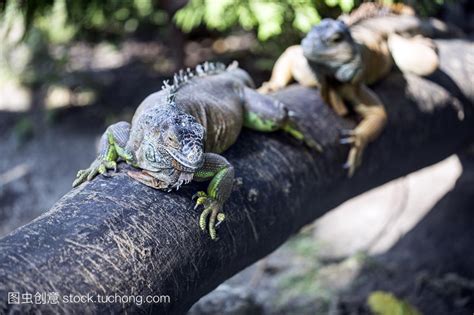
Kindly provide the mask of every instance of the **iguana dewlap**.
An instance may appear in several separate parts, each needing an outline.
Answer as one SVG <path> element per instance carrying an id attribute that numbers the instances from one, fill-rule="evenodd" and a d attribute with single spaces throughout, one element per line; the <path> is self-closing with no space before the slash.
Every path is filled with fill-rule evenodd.
<path id="1" fill-rule="evenodd" d="M 340 115 L 346 115 L 351 110 L 361 117 L 361 121 L 354 130 L 345 131 L 340 143 L 351 144 L 346 166 L 350 177 L 362 161 L 362 154 L 367 144 L 377 138 L 386 124 L 387 116 L 381 100 L 365 85 L 374 83 L 387 75 L 395 63 L 400 70 L 420 75 L 428 75 L 438 68 L 438 57 L 436 49 L 432 41 L 424 36 L 429 36 L 440 30 L 431 21 L 418 18 L 409 10 L 390 10 L 385 7 L 366 4 L 349 16 L 343 18 L 353 24 L 347 26 L 342 20 L 324 19 L 309 32 L 299 45 L 289 47 L 275 63 L 270 81 L 263 84 L 259 91 L 265 93 L 278 90 L 289 84 L 294 79 L 302 85 L 320 87 L 322 98 Z"/>
<path id="2" fill-rule="evenodd" d="M 204 209 L 200 217 L 199 224 L 202 230 L 208 229 L 211 239 L 216 239 L 216 222 L 225 219 L 221 209 L 231 193 L 234 179 L 234 168 L 220 153 L 229 148 L 236 140 L 243 126 L 267 133 L 281 129 L 301 140 L 305 140 L 303 134 L 295 128 L 290 118 L 290 114 L 283 104 L 268 96 L 257 93 L 253 88 L 253 82 L 247 73 L 235 65 L 226 68 L 221 64 L 204 63 L 193 70 L 182 71 L 174 77 L 173 85 L 165 84 L 162 90 L 147 97 L 136 110 L 131 123 L 119 122 L 108 127 L 101 139 L 97 156 L 88 169 L 79 171 L 72 186 L 77 186 L 87 180 L 91 180 L 99 173 L 104 174 L 110 169 L 115 169 L 120 158 L 138 169 L 128 173 L 131 177 L 148 186 L 158 189 L 171 190 L 191 181 L 211 181 L 206 192 L 197 192 L 196 206 L 203 205 Z"/>

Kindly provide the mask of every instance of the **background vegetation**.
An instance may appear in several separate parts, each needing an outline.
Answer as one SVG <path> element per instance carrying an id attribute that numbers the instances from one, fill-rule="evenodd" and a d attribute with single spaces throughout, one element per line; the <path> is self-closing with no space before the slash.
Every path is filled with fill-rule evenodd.
<path id="1" fill-rule="evenodd" d="M 79 99 L 69 90 L 88 95 L 84 98 L 90 102 L 100 100 L 97 95 L 91 96 L 90 90 L 99 93 L 103 85 L 98 76 L 87 77 L 84 70 L 96 70 L 115 58 L 109 57 L 103 50 L 110 54 L 120 55 L 118 59 L 127 59 L 119 65 L 139 60 L 151 65 L 157 76 L 167 76 L 184 66 L 192 66 L 206 59 L 219 59 L 225 62 L 235 59 L 239 60 L 259 82 L 268 75 L 274 61 L 285 48 L 300 41 L 301 37 L 323 17 L 336 17 L 342 13 L 348 12 L 361 3 L 361 0 L 256 0 L 132 0 L 128 1 L 114 0 L 86 0 L 78 1 L 56 0 L 30 0 L 26 1 L 0 0 L 0 80 L 25 89 L 31 95 L 28 107 L 31 112 L 41 113 L 49 94 L 59 94 L 51 90 L 52 86 L 59 86 L 65 94 L 71 94 L 68 98 Z M 91 49 L 100 48 L 104 61 L 98 61 L 95 67 L 75 67 L 78 47 L 85 45 Z M 422 14 L 431 14 L 441 7 L 443 0 L 407 0 Z M 124 45 L 129 42 L 154 43 L 156 54 L 146 53 L 140 48 L 135 49 L 131 56 L 124 53 Z M 393 0 L 382 0 L 383 3 L 398 2 Z M 36 123 L 45 119 L 35 116 Z"/>
<path id="2" fill-rule="evenodd" d="M 175 23 L 185 32 L 189 32 L 202 25 L 206 26 L 209 30 L 227 31 L 238 26 L 247 31 L 256 31 L 259 39 L 263 41 L 275 36 L 281 35 L 284 29 L 292 28 L 303 33 L 325 16 L 337 16 L 342 12 L 347 13 L 362 2 L 361 0 L 284 0 L 280 1 L 272 0 L 201 0 L 179 1 L 172 1 L 138 0 L 123 1 L 117 0 L 93 0 L 77 1 L 55 0 L 17 1 L 7 0 L 0 3 L 0 14 L 4 14 L 2 24 L 10 25 L 21 16 L 26 31 L 35 26 L 48 34 L 48 39 L 54 42 L 62 42 L 94 33 L 102 33 L 120 35 L 128 34 L 136 31 L 139 26 L 148 25 L 159 27 L 171 22 Z M 415 7 L 423 15 L 433 14 L 443 4 L 444 0 L 429 1 L 425 0 L 405 1 Z M 379 1 L 387 4 L 404 1 L 391 0 Z"/>

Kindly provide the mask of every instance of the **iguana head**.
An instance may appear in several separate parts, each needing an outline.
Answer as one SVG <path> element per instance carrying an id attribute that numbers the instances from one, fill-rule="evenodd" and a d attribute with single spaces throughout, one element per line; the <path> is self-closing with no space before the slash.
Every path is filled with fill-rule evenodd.
<path id="1" fill-rule="evenodd" d="M 143 138 L 136 153 L 136 163 L 138 167 L 142 169 L 142 172 L 129 172 L 130 176 L 149 186 L 156 188 L 178 188 L 181 184 L 186 183 L 192 180 L 194 172 L 202 166 L 204 161 L 204 143 L 205 131 L 202 125 L 197 122 L 195 118 L 179 110 L 176 107 L 172 106 L 166 110 L 160 109 L 156 112 L 148 114 L 144 117 Z"/>
<path id="2" fill-rule="evenodd" d="M 301 45 L 303 50 L 303 54 L 307 59 L 311 67 L 317 72 L 332 76 L 340 82 L 349 82 L 355 77 L 361 68 L 361 58 L 358 45 L 354 42 L 349 29 L 345 23 L 339 20 L 327 19 L 323 19 L 318 25 L 314 26 L 302 41 Z"/>

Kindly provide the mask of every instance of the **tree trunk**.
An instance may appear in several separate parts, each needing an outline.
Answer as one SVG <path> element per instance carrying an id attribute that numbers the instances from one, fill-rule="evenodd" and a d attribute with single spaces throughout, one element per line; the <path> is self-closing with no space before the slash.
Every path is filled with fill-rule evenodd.
<path id="1" fill-rule="evenodd" d="M 204 186 L 197 184 L 187 185 L 178 192 L 168 193 L 151 189 L 132 180 L 123 171 L 108 178 L 100 177 L 69 192 L 48 211 L 32 222 L 16 230 L 0 241 L 0 308 L 5 311 L 38 309 L 48 311 L 108 313 L 121 311 L 165 314 L 185 312 L 194 302 L 226 279 L 274 250 L 299 229 L 346 200 L 367 190 L 436 162 L 458 151 L 474 139 L 474 117 L 472 101 L 473 50 L 470 41 L 440 41 L 441 69 L 428 79 L 394 73 L 374 88 L 388 109 L 389 123 L 381 137 L 367 148 L 362 166 L 350 180 L 342 167 L 349 149 L 339 143 L 340 129 L 354 127 L 353 122 L 337 117 L 321 100 L 317 91 L 296 86 L 290 87 L 275 95 L 298 114 L 301 122 L 324 147 L 324 153 L 318 155 L 280 133 L 266 134 L 244 131 L 238 141 L 225 155 L 235 167 L 237 180 L 230 200 L 225 204 L 226 219 L 218 230 L 219 240 L 213 241 L 198 229 L 199 210 L 193 210 L 192 194 Z M 96 300 L 96 294 L 112 296 L 115 300 L 121 296 L 161 296 L 161 303 L 94 303 L 63 303 L 64 297 L 88 294 Z M 7 291 L 25 293 L 59 293 L 59 304 L 7 304 Z M 464 106 L 464 120 L 458 119 L 460 106 Z M 164 295 L 171 297 L 168 304 Z"/>

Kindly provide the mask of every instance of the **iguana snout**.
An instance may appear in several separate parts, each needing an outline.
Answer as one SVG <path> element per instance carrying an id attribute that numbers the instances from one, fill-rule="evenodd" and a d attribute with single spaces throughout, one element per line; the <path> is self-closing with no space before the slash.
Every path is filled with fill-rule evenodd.
<path id="1" fill-rule="evenodd" d="M 321 22 L 313 27 L 304 38 L 301 43 L 304 53 L 307 58 L 314 58 L 320 55 L 328 54 L 331 52 L 335 53 L 336 48 L 346 43 L 350 43 L 353 41 L 348 28 L 343 21 L 341 21 L 328 18 L 321 21 Z"/>
<path id="2" fill-rule="evenodd" d="M 319 24 L 315 25 L 302 41 L 301 44 L 304 56 L 309 60 L 314 62 L 323 64 L 334 63 L 344 63 L 353 58 L 355 52 L 355 45 L 348 27 L 342 21 L 330 19 L 323 19 Z"/>
<path id="3" fill-rule="evenodd" d="M 361 70 L 361 56 L 359 46 L 354 42 L 349 29 L 345 23 L 339 20 L 327 19 L 323 19 L 318 25 L 314 26 L 301 43 L 304 57 L 308 60 L 310 66 L 316 73 L 320 73 L 332 77 L 341 82 L 351 82 Z"/>
<path id="4" fill-rule="evenodd" d="M 164 148 L 174 161 L 173 166 L 180 171 L 193 172 L 200 168 L 204 162 L 204 142 L 205 132 L 203 126 L 197 122 L 195 118 L 190 115 L 182 113 L 174 117 L 171 117 L 165 125 L 164 139 L 163 140 L 165 145 Z"/>
<path id="5" fill-rule="evenodd" d="M 201 167 L 204 161 L 204 151 L 203 144 L 202 140 L 196 139 L 192 139 L 184 144 L 180 150 L 173 148 L 168 147 L 164 149 L 171 155 L 174 160 L 173 166 L 176 169 L 184 171 L 191 172 L 195 171 Z"/>
<path id="6" fill-rule="evenodd" d="M 192 174 L 198 170 L 204 164 L 204 139 L 205 135 L 204 128 L 197 121 L 194 117 L 182 112 L 164 111 L 162 115 L 148 123 L 153 126 L 145 131 L 144 135 L 136 154 L 137 160 L 137 166 L 144 171 L 142 174 L 133 174 L 132 177 L 152 187 L 160 187 L 169 186 L 178 187 L 183 183 L 189 182 L 189 178 L 192 178 Z M 156 181 L 161 182 L 156 185 Z"/>

